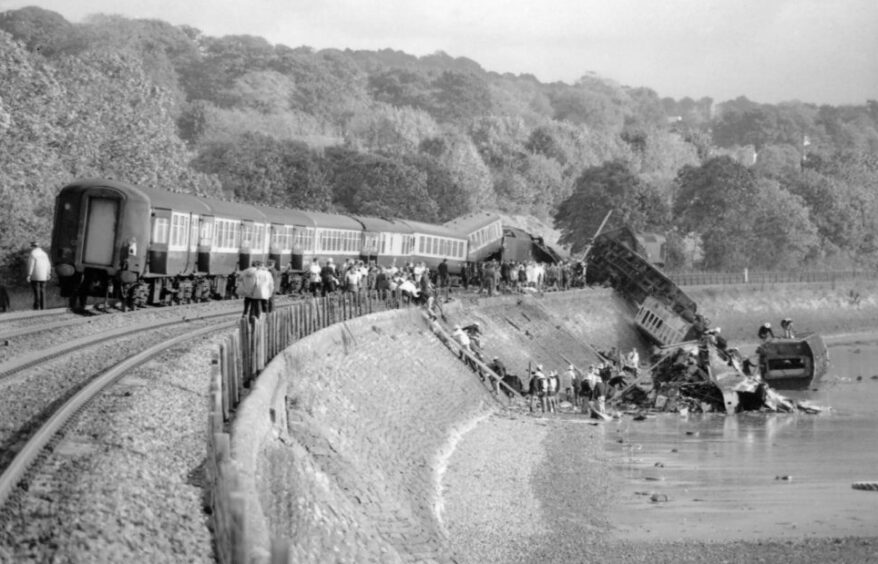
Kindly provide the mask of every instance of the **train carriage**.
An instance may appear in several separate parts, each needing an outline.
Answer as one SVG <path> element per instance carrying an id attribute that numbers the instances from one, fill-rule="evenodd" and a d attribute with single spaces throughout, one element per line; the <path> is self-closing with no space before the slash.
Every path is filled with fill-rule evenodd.
<path id="1" fill-rule="evenodd" d="M 314 258 L 321 260 L 332 258 L 336 264 L 341 263 L 348 259 L 359 259 L 361 253 L 363 226 L 360 222 L 349 216 L 311 211 L 303 211 L 302 213 L 314 223 L 314 235 L 311 248 L 305 251 L 304 258 L 306 264 Z"/>
<path id="2" fill-rule="evenodd" d="M 263 212 L 251 205 L 239 202 L 233 202 L 211 198 L 201 198 L 210 207 L 211 215 L 203 219 L 208 226 L 205 230 L 204 240 L 209 243 L 206 255 L 207 264 L 202 265 L 203 271 L 213 275 L 227 275 L 247 268 L 255 261 L 266 261 L 268 253 L 268 220 Z"/>
<path id="3" fill-rule="evenodd" d="M 399 220 L 412 230 L 409 253 L 412 261 L 423 262 L 432 270 L 436 269 L 443 259 L 447 259 L 450 274 L 459 275 L 463 270 L 467 255 L 467 239 L 461 234 L 441 225 L 436 225 L 409 220 Z"/>
<path id="4" fill-rule="evenodd" d="M 298 210 L 288 209 L 279 209 L 262 206 L 254 206 L 265 215 L 269 225 L 269 239 L 268 258 L 274 261 L 278 269 L 283 270 L 290 268 L 295 271 L 302 271 L 304 267 L 304 257 L 306 246 L 313 249 L 314 221 L 310 217 Z"/>
<path id="5" fill-rule="evenodd" d="M 117 276 L 134 280 L 147 269 L 147 244 L 150 234 L 150 199 L 144 192 L 124 183 L 98 179 L 82 179 L 67 186 L 56 196 L 56 201 L 51 250 L 51 257 L 59 279 L 62 297 L 71 297 L 83 283 L 93 287 L 96 292 L 106 292 L 111 280 Z"/>
<path id="6" fill-rule="evenodd" d="M 150 200 L 150 235 L 148 240 L 142 242 L 147 248 L 147 269 L 142 273 L 147 276 L 190 275 L 205 271 L 201 267 L 203 260 L 199 260 L 206 250 L 200 237 L 202 220 L 213 213 L 208 205 L 195 197 L 185 194 L 141 188 L 140 189 Z"/>
<path id="7" fill-rule="evenodd" d="M 396 264 L 401 265 L 408 261 L 411 256 L 411 252 L 404 252 L 407 246 L 411 246 L 410 240 L 413 234 L 412 228 L 400 220 L 391 220 L 382 218 L 362 216 L 351 216 L 361 223 L 363 228 L 360 259 L 368 262 L 375 261 L 378 265 L 387 266 Z"/>
<path id="8" fill-rule="evenodd" d="M 500 251 L 503 237 L 503 228 L 501 218 L 496 214 L 489 212 L 475 212 L 447 222 L 443 225 L 452 231 L 465 236 L 468 241 L 468 249 L 466 261 L 471 262 L 483 262 Z"/>

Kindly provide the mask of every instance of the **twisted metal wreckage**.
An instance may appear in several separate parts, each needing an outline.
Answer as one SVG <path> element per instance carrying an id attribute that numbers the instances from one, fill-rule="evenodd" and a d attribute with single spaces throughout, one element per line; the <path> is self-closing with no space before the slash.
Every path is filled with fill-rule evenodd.
<path id="1" fill-rule="evenodd" d="M 597 235 L 586 253 L 588 283 L 612 286 L 636 309 L 634 323 L 647 339 L 658 347 L 651 366 L 642 372 L 636 367 L 624 367 L 618 359 L 605 354 L 605 359 L 623 367 L 621 373 L 633 376 L 633 381 L 625 382 L 611 400 L 611 404 L 627 403 L 632 408 L 666 411 L 717 412 L 731 413 L 754 410 L 817 413 L 824 410 L 808 402 L 791 400 L 779 394 L 769 384 L 786 389 L 808 389 L 817 382 L 826 370 L 829 358 L 821 337 L 814 333 L 798 338 L 767 339 L 757 350 L 758 360 L 753 371 L 737 349 L 729 348 L 716 330 L 710 330 L 710 321 L 697 312 L 697 304 L 647 258 L 655 253 L 647 252 L 637 235 L 626 227 Z"/>

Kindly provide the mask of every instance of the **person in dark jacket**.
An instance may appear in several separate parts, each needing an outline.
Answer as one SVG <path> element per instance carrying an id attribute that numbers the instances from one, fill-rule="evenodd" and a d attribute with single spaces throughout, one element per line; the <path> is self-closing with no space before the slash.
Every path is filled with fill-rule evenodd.
<path id="1" fill-rule="evenodd" d="M 774 335 L 770 323 L 766 322 L 760 327 L 757 333 L 759 339 L 763 341 L 774 339 Z"/>
<path id="2" fill-rule="evenodd" d="M 321 269 L 320 273 L 321 281 L 321 295 L 325 296 L 329 293 L 333 293 L 336 289 L 336 272 L 334 266 L 330 258 Z"/>
<path id="3" fill-rule="evenodd" d="M 447 263 L 447 259 L 443 259 L 441 263 L 438 265 L 437 272 L 437 280 L 441 297 L 447 300 L 450 293 L 450 281 L 448 264 Z"/>

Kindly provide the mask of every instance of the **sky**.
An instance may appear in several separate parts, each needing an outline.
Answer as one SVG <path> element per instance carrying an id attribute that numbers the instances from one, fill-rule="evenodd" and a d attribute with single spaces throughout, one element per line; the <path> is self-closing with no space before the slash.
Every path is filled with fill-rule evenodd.
<path id="1" fill-rule="evenodd" d="M 878 99 L 878 0 L 441 0 L 10 0 L 0 0 L 0 11 L 34 5 L 57 12 L 74 23 L 93 13 L 117 14 L 132 18 L 155 18 L 177 25 L 186 24 L 213 36 L 248 34 L 292 47 L 376 50 L 388 48 L 420 56 L 442 51 L 451 56 L 471 58 L 489 72 L 535 75 L 542 82 L 562 81 L 570 84 L 590 72 L 628 86 L 653 88 L 661 97 L 710 97 L 719 102 L 743 96 L 757 102 L 772 103 L 794 100 L 819 104 L 864 104 L 867 99 Z"/>

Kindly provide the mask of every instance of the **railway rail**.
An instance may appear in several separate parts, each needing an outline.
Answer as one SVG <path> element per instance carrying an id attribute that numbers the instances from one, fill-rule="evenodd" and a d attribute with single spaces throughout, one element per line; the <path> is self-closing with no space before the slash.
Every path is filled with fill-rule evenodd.
<path id="1" fill-rule="evenodd" d="M 122 337 L 144 331 L 171 326 L 182 323 L 188 323 L 220 317 L 236 315 L 237 307 L 235 312 L 227 311 L 199 316 L 182 316 L 169 320 L 163 320 L 137 325 L 124 329 L 114 328 L 69 341 L 55 346 L 25 353 L 0 364 L 0 387 L 7 385 L 15 380 L 16 375 L 28 368 L 65 354 L 102 343 L 109 339 Z M 61 327 L 69 325 L 65 322 Z"/>
<path id="2" fill-rule="evenodd" d="M 26 474 L 28 469 L 64 430 L 71 420 L 106 389 L 132 370 L 165 351 L 183 342 L 211 333 L 232 328 L 235 322 L 216 323 L 172 337 L 136 353 L 96 375 L 55 410 L 29 438 L 0 475 L 0 508 L 5 503 Z M 181 320 L 173 322 L 165 321 L 132 329 L 130 333 L 174 325 L 187 324 L 193 320 Z M 88 337 L 93 345 L 119 336 L 115 333 L 111 336 L 104 334 Z M 229 317 L 235 314 L 224 313 L 205 316 L 200 319 L 206 320 L 221 317 Z M 82 345 L 69 344 L 61 347 L 67 352 L 79 349 Z"/>

